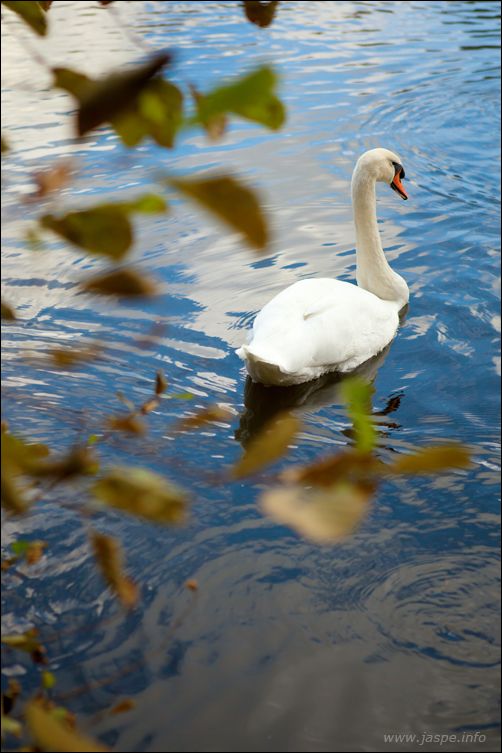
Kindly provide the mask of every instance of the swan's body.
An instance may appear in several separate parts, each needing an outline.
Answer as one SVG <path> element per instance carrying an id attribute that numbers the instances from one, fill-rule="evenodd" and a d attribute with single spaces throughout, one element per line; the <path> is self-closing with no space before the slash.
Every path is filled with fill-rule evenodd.
<path id="1" fill-rule="evenodd" d="M 352 197 L 356 234 L 357 266 L 357 285 L 329 278 L 317 278 L 300 280 L 278 294 L 261 310 L 255 319 L 250 343 L 241 347 L 236 353 L 245 361 L 248 372 L 254 381 L 272 385 L 292 385 L 310 381 L 332 370 L 345 373 L 353 370 L 385 348 L 395 335 L 399 324 L 399 312 L 408 302 L 409 292 L 405 281 L 390 268 L 382 249 L 376 218 L 375 182 L 379 180 L 389 183 L 403 198 L 407 198 L 400 181 L 404 171 L 397 156 L 384 148 L 367 151 L 358 161 L 352 179 Z"/>

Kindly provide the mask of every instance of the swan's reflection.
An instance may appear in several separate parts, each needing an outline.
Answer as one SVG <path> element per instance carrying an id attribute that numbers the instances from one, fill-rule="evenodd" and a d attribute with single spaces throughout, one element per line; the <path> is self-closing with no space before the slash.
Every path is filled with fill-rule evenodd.
<path id="1" fill-rule="evenodd" d="M 315 411 L 328 406 L 342 403 L 340 392 L 340 386 L 345 379 L 356 375 L 369 383 L 374 381 L 380 368 L 384 362 L 392 344 L 391 342 L 384 350 L 349 374 L 329 373 L 313 381 L 289 387 L 267 386 L 254 382 L 247 376 L 244 391 L 244 403 L 245 409 L 240 419 L 239 427 L 236 431 L 235 438 L 245 447 L 254 436 L 261 431 L 264 425 L 278 413 L 294 409 Z M 386 416 L 398 409 L 402 395 L 394 395 L 389 398 L 386 407 L 373 415 Z M 398 427 L 396 423 L 380 422 L 389 427 Z M 347 436 L 351 437 L 352 429 L 344 431 Z"/>

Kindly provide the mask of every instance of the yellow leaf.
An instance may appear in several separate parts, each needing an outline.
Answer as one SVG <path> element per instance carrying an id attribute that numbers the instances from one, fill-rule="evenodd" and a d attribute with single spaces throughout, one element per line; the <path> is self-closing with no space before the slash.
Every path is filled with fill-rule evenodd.
<path id="1" fill-rule="evenodd" d="M 269 233 L 267 223 L 258 199 L 254 192 L 231 176 L 224 175 L 199 179 L 169 179 L 169 184 L 184 195 L 192 199 L 223 221 L 234 230 L 241 233 L 249 244 L 259 249 L 263 249 L 267 245 Z"/>
<path id="2" fill-rule="evenodd" d="M 119 543 L 113 538 L 93 531 L 91 538 L 95 555 L 104 577 L 108 584 L 117 595 L 123 605 L 127 608 L 131 608 L 135 606 L 138 600 L 138 588 L 131 579 L 124 575 L 122 571 L 123 565 L 123 555 Z"/>
<path id="3" fill-rule="evenodd" d="M 2 713 L 1 718 L 2 741 L 4 735 L 12 735 L 17 737 L 21 736 L 22 729 L 21 725 L 19 721 L 8 716 Z"/>
<path id="4" fill-rule="evenodd" d="M 341 539 L 355 531 L 368 512 L 371 491 L 363 486 L 342 482 L 326 488 L 310 490 L 297 486 L 285 487 L 268 490 L 261 496 L 260 505 L 263 512 L 278 523 L 290 527 L 303 536 L 319 544 L 330 544 Z"/>
<path id="5" fill-rule="evenodd" d="M 140 468 L 117 467 L 97 482 L 92 489 L 95 496 L 104 504 L 130 513 L 157 523 L 174 524 L 182 522 L 184 518 L 187 498 L 184 492 L 161 476 L 148 470 Z"/>
<path id="6" fill-rule="evenodd" d="M 470 455 L 469 450 L 461 444 L 446 444 L 426 447 L 410 455 L 401 456 L 389 466 L 387 466 L 387 470 L 391 473 L 398 474 L 435 474 L 439 472 L 455 469 L 467 468 L 471 466 Z"/>
<path id="7" fill-rule="evenodd" d="M 70 729 L 59 721 L 37 701 L 32 701 L 27 704 L 25 711 L 25 716 L 29 731 L 37 746 L 43 751 L 50 751 L 60 753 L 100 753 L 110 750 L 90 738 Z"/>
<path id="8" fill-rule="evenodd" d="M 301 427 L 301 423 L 295 416 L 288 414 L 282 414 L 269 421 L 261 432 L 251 440 L 244 454 L 234 467 L 231 475 L 235 478 L 241 478 L 257 471 L 281 457 L 287 450 L 293 439 Z"/>

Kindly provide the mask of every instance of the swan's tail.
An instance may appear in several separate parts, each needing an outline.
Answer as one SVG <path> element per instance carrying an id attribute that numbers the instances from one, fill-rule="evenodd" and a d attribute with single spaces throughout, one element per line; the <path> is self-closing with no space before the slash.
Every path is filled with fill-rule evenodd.
<path id="1" fill-rule="evenodd" d="M 253 381 L 263 383 L 261 384 L 276 385 L 287 384 L 290 380 L 290 372 L 280 365 L 269 360 L 264 356 L 257 353 L 248 345 L 244 345 L 235 352 L 241 359 L 245 361 L 247 370 Z"/>

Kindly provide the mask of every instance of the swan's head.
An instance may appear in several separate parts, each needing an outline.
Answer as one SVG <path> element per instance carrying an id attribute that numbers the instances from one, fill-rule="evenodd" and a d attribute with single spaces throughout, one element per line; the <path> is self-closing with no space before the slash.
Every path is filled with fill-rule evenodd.
<path id="1" fill-rule="evenodd" d="M 362 171 L 371 177 L 376 181 L 384 182 L 391 186 L 404 200 L 409 199 L 401 182 L 405 177 L 405 172 L 400 157 L 391 151 L 384 148 L 377 148 L 365 152 L 359 159 L 356 165 L 355 171 Z"/>

